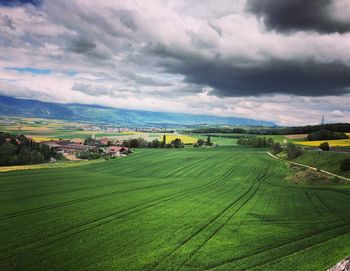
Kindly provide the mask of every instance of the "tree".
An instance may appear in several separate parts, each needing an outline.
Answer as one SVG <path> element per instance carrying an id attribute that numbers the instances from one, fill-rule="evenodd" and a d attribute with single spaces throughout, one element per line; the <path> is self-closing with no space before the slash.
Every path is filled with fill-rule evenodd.
<path id="1" fill-rule="evenodd" d="M 202 139 L 198 139 L 196 144 L 197 144 L 198 147 L 200 147 L 204 145 L 205 143 L 206 142 Z"/>
<path id="2" fill-rule="evenodd" d="M 290 142 L 286 144 L 285 150 L 287 154 L 288 159 L 293 159 L 301 155 L 302 153 L 302 152 L 301 148 L 292 143 L 291 144 Z"/>
<path id="3" fill-rule="evenodd" d="M 275 142 L 277 143 L 272 143 L 271 148 L 271 153 L 273 154 L 277 154 L 281 152 L 282 152 L 283 149 L 282 148 L 279 142 Z"/>
<path id="4" fill-rule="evenodd" d="M 163 140 L 161 146 L 163 149 L 166 145 L 166 136 L 164 133 L 163 138 Z"/>
<path id="5" fill-rule="evenodd" d="M 212 144 L 210 140 L 211 140 L 210 135 L 208 135 L 207 138 L 206 144 L 207 146 L 211 146 Z"/>
<path id="6" fill-rule="evenodd" d="M 330 147 L 328 142 L 324 142 L 319 145 L 319 149 L 323 150 L 324 151 L 330 151 Z"/>
<path id="7" fill-rule="evenodd" d="M 175 148 L 183 148 L 184 146 L 181 141 L 181 139 L 177 138 L 171 142 L 171 145 Z"/>
<path id="8" fill-rule="evenodd" d="M 160 143 L 158 139 L 154 139 L 151 144 L 151 147 L 154 148 L 159 148 L 160 147 Z"/>

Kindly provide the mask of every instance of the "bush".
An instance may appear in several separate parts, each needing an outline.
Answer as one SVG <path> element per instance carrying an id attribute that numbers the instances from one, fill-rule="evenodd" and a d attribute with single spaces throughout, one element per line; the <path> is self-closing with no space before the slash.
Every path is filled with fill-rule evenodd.
<path id="1" fill-rule="evenodd" d="M 302 152 L 301 148 L 292 143 L 287 143 L 286 146 L 285 151 L 287 154 L 288 159 L 293 159 L 301 155 L 302 153 Z"/>
<path id="2" fill-rule="evenodd" d="M 198 148 L 199 147 L 200 147 L 204 145 L 205 143 L 206 142 L 202 139 L 198 139 L 196 144 Z"/>
<path id="3" fill-rule="evenodd" d="M 330 151 L 330 147 L 328 142 L 324 142 L 320 144 L 319 147 L 321 150 L 326 151 Z"/>
<path id="4" fill-rule="evenodd" d="M 343 160 L 340 167 L 341 170 L 344 171 L 350 170 L 350 160 L 349 158 L 344 160 Z"/>
<path id="5" fill-rule="evenodd" d="M 275 142 L 277 143 L 272 143 L 271 148 L 271 153 L 273 154 L 277 154 L 281 152 L 282 152 L 283 149 L 282 148 L 279 142 Z"/>

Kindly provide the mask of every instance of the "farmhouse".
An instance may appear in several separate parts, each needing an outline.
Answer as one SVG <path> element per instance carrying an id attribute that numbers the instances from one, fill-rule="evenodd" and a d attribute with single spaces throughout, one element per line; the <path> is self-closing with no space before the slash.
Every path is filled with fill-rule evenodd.
<path id="1" fill-rule="evenodd" d="M 83 151 L 88 150 L 89 146 L 88 146 L 81 144 L 74 144 L 67 140 L 52 140 L 50 141 L 43 142 L 40 144 L 44 144 L 50 147 L 55 149 L 55 151 L 60 151 L 64 153 L 68 153 L 75 154 L 75 153 Z"/>
<path id="2" fill-rule="evenodd" d="M 125 147 L 115 146 L 111 146 L 107 148 L 106 153 L 107 154 L 111 156 L 124 156 L 128 154 L 129 153 L 129 149 Z"/>
<path id="3" fill-rule="evenodd" d="M 59 149 L 61 146 L 68 145 L 70 142 L 66 140 L 53 140 L 49 141 L 44 141 L 39 144 L 43 144 L 49 146 L 50 148 L 54 148 L 57 151 L 59 151 Z"/>
<path id="4" fill-rule="evenodd" d="M 84 144 L 84 140 L 80 138 L 75 138 L 69 141 L 72 143 L 77 144 Z"/>
<path id="5" fill-rule="evenodd" d="M 64 153 L 67 153 L 74 154 L 78 152 L 86 151 L 90 148 L 88 146 L 80 144 L 67 144 L 69 145 L 60 146 L 59 149 L 61 151 Z"/>

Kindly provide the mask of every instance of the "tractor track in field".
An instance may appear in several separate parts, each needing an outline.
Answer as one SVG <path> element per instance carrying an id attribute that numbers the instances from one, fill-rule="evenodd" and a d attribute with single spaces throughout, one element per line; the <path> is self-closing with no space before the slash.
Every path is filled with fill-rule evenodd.
<path id="1" fill-rule="evenodd" d="M 314 244 L 305 247 L 299 250 L 294 251 L 281 256 L 274 259 L 264 261 L 264 262 L 258 264 L 260 265 L 255 265 L 249 268 L 250 269 L 254 269 L 254 268 L 263 266 L 268 265 L 273 262 L 280 261 L 285 258 L 299 253 L 303 251 L 307 250 L 311 248 L 324 243 L 328 241 L 346 234 L 350 233 L 350 227 L 346 230 L 343 231 L 345 232 L 338 233 L 334 236 L 328 237 L 325 239 L 321 241 L 313 243 Z M 349 226 L 350 226 L 350 224 L 346 225 Z"/>
<path id="2" fill-rule="evenodd" d="M 118 186 L 127 184 L 124 182 L 118 182 L 120 183 L 113 183 L 101 185 L 92 186 L 67 190 L 61 191 L 48 192 L 46 193 L 38 194 L 22 197 L 3 199 L 1 199 L 0 202 L 12 201 L 17 200 L 23 200 L 37 198 L 53 195 L 58 194 L 64 194 L 74 192 L 78 192 L 80 191 L 106 187 L 113 186 Z M 133 181 L 128 181 L 128 183 L 132 183 L 139 184 L 143 182 L 138 179 Z M 177 181 L 170 182 L 167 184 L 179 183 L 178 179 Z M 144 187 L 140 189 L 143 189 L 148 187 Z M 33 188 L 37 189 L 37 186 Z M 163 185 L 167 185 L 165 184 L 160 184 Z M 0 192 L 4 192 L 2 191 L 0 191 Z M 0 218 L 1 220 L 1 215 Z"/>
<path id="3" fill-rule="evenodd" d="M 234 257 L 230 259 L 224 260 L 215 264 L 208 265 L 202 269 L 207 270 L 212 270 L 227 264 L 232 264 L 237 262 L 243 260 L 265 253 L 269 251 L 280 249 L 294 244 L 299 242 L 306 241 L 309 239 L 335 230 L 342 229 L 342 233 L 337 232 L 330 238 L 328 234 L 326 239 L 315 243 L 309 247 L 322 243 L 339 236 L 350 232 L 350 223 L 346 223 L 326 229 L 315 232 L 314 233 L 294 238 L 284 243 L 275 246 L 271 245 L 257 249 L 257 250 L 251 253 L 240 256 Z M 280 257 L 269 260 L 250 267 L 249 269 L 259 266 L 259 267 L 263 264 L 267 264 L 275 261 L 281 258 L 286 257 L 298 252 L 299 250 L 292 251 L 294 252 L 284 254 Z M 302 248 L 307 249 L 308 247 Z M 246 270 L 248 269 L 243 269 Z"/>
<path id="4" fill-rule="evenodd" d="M 165 186 L 172 183 L 167 183 L 165 184 L 160 184 L 139 188 L 130 189 L 122 191 L 117 191 L 95 195 L 78 199 L 63 202 L 51 205 L 48 205 L 22 211 L 8 214 L 0 216 L 0 222 L 6 220 L 6 219 L 15 218 L 21 216 L 40 212 L 52 209 L 64 207 L 71 205 L 88 201 L 107 197 L 125 193 L 136 191 L 145 190 L 158 187 Z"/>
<path id="5" fill-rule="evenodd" d="M 189 190 L 182 191 L 171 195 L 169 195 L 155 199 L 119 211 L 93 220 L 86 223 L 82 223 L 73 227 L 56 233 L 44 238 L 35 241 L 27 244 L 21 245 L 19 247 L 6 251 L 1 251 L 5 254 L 11 254 L 0 259 L 1 260 L 5 260 L 24 252 L 30 249 L 35 249 L 46 246 L 52 243 L 62 240 L 66 238 L 97 227 L 104 225 L 113 221 L 124 217 L 147 209 L 162 203 L 167 202 L 171 200 L 191 194 L 205 191 L 221 182 L 221 180 L 217 180 L 200 187 L 196 187 Z M 19 248 L 22 251 L 18 251 Z M 13 252 L 13 255 L 10 253 Z"/>
<path id="6" fill-rule="evenodd" d="M 161 186 L 165 186 L 169 184 L 168 182 L 167 184 L 163 184 L 155 185 L 137 189 L 131 189 L 123 191 L 116 191 L 102 194 L 98 195 L 91 196 L 78 199 L 55 204 L 31 209 L 5 215 L 1 216 L 0 217 L 0 222 L 5 220 L 5 219 L 18 217 L 19 216 L 35 213 L 52 209 L 56 208 L 65 207 L 70 205 L 88 201 L 102 198 L 119 194 L 125 193 L 142 190 L 149 188 L 153 188 Z"/>
<path id="7" fill-rule="evenodd" d="M 187 215 L 194 212 L 203 206 L 205 206 L 209 203 L 216 203 L 220 201 L 222 199 L 217 198 L 217 200 L 213 201 L 213 198 L 209 198 L 209 199 L 203 202 L 196 207 L 190 210 L 183 214 L 181 215 Z M 141 240 L 147 235 L 151 232 L 155 231 L 154 228 L 153 230 L 149 230 L 136 238 L 132 240 L 125 243 L 124 242 L 124 246 L 121 246 L 120 250 L 121 250 L 127 246 L 134 243 L 139 240 Z M 222 187 L 218 190 L 214 190 L 207 194 L 206 195 L 206 196 L 219 193 L 222 191 L 226 189 L 226 187 Z M 231 189 L 233 190 L 226 191 L 224 192 L 225 194 L 224 195 L 232 193 L 235 189 Z M 107 255 L 108 254 L 103 254 L 105 255 L 103 256 L 114 255 L 116 251 L 112 251 L 112 252 Z M 184 231 L 184 228 L 183 228 L 179 231 L 182 232 Z M 163 245 L 162 243 L 157 246 L 159 246 Z M 224 194 L 220 194 L 221 196 Z"/>
<path id="8" fill-rule="evenodd" d="M 74 200 L 67 201 L 51 205 L 44 206 L 31 209 L 13 213 L 8 214 L 0 216 L 0 222 L 6 220 L 6 219 L 15 218 L 21 216 L 40 212 L 52 209 L 64 207 L 79 203 L 80 203 L 92 200 L 100 199 L 105 197 L 114 196 L 120 194 L 149 189 L 163 186 L 167 186 L 173 183 L 178 182 L 176 181 L 174 182 L 154 185 L 136 189 L 137 188 L 121 191 L 117 191 L 86 197 Z M 239 167 L 235 165 L 229 170 L 232 172 Z M 23 197 L 23 199 L 29 198 L 33 198 L 31 197 Z M 78 189 L 74 191 L 81 191 Z"/>
<path id="9" fill-rule="evenodd" d="M 160 261 L 156 262 L 153 266 L 154 270 L 159 268 L 159 266 L 167 260 L 175 253 L 190 241 L 204 230 L 214 223 L 224 214 L 233 207 L 243 198 L 251 192 L 254 186 L 258 181 L 259 183 L 259 179 L 265 176 L 266 175 L 262 175 L 253 182 L 252 183 L 246 192 L 243 193 L 237 198 L 218 213 L 206 223 L 199 228 L 195 231 L 189 236 L 185 239 L 180 242 L 172 251 L 163 257 Z M 215 234 L 210 237 L 211 239 L 224 225 L 224 224 L 228 222 L 239 209 L 243 207 L 246 203 L 247 202 L 254 196 L 257 190 L 258 189 L 256 189 L 251 196 L 249 196 L 247 200 L 243 202 L 243 203 L 236 212 L 235 212 L 230 216 L 228 220 L 223 223 L 215 233 Z M 206 240 L 205 239 L 205 244 L 208 240 L 210 239 Z M 260 183 L 257 185 L 260 186 Z"/>
<path id="10" fill-rule="evenodd" d="M 209 235 L 208 238 L 207 238 L 195 249 L 190 253 L 188 258 L 184 263 L 183 261 L 182 266 L 187 264 L 200 249 L 201 249 L 227 224 L 239 210 L 245 206 L 256 194 L 260 187 L 261 183 L 261 181 L 267 176 L 262 176 L 264 177 L 259 178 L 257 187 L 256 188 L 233 213 Z M 238 230 L 241 225 L 243 222 L 243 220 L 248 216 L 245 216 L 245 217 L 238 226 L 236 230 Z"/>
<path id="11" fill-rule="evenodd" d="M 308 200 L 311 204 L 312 205 L 314 210 L 320 215 L 323 213 L 318 209 L 318 208 L 314 201 L 313 201 L 309 192 L 305 192 L 305 194 Z M 313 192 L 313 196 L 315 196 L 314 194 Z"/>

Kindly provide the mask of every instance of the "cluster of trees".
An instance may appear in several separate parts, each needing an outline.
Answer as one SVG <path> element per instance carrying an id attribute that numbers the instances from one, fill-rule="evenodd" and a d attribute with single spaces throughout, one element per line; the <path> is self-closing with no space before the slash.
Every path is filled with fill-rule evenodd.
<path id="1" fill-rule="evenodd" d="M 166 143 L 166 135 L 163 135 L 163 140 L 159 142 L 158 138 L 148 142 L 143 138 L 137 138 L 125 140 L 123 141 L 123 145 L 124 147 L 135 148 L 183 148 L 184 146 L 180 138 L 176 138 L 169 143 Z"/>
<path id="2" fill-rule="evenodd" d="M 284 148 L 283 149 L 279 142 L 275 142 L 271 144 L 271 153 L 273 154 L 277 154 L 282 152 L 282 151 L 287 154 L 288 159 L 293 159 L 299 156 L 303 153 L 302 149 L 298 146 L 290 142 L 286 144 Z"/>
<path id="3" fill-rule="evenodd" d="M 264 137 L 250 136 L 242 136 L 244 137 L 240 137 L 237 141 L 237 144 L 242 145 L 254 147 L 256 148 L 271 147 L 274 143 L 273 139 Z"/>
<path id="4" fill-rule="evenodd" d="M 36 164 L 46 162 L 50 160 L 50 158 L 60 159 L 63 156 L 60 154 L 55 152 L 55 150 L 46 145 L 38 143 L 22 135 L 20 136 L 16 136 L 6 133 L 0 133 L 0 166 L 6 166 L 19 165 Z"/>
<path id="5" fill-rule="evenodd" d="M 288 159 L 293 159 L 301 155 L 303 153 L 302 148 L 290 142 L 285 145 L 284 151 L 287 155 Z"/>
<path id="6" fill-rule="evenodd" d="M 211 146 L 213 146 L 213 143 L 211 141 L 211 137 L 209 134 L 207 137 L 207 140 L 199 139 L 197 141 L 193 146 L 194 147 Z"/>
<path id="7" fill-rule="evenodd" d="M 275 142 L 271 144 L 271 153 L 274 154 L 274 155 L 279 153 L 283 151 L 283 149 L 280 143 L 279 142 Z"/>
<path id="8" fill-rule="evenodd" d="M 185 132 L 192 133 L 232 133 L 247 134 L 276 135 L 299 134 L 307 134 L 315 132 L 324 129 L 329 131 L 338 132 L 350 132 L 350 123 L 335 123 L 333 124 L 313 125 L 294 127 L 286 127 L 280 128 L 282 127 L 260 128 L 246 128 L 248 129 L 240 128 L 212 127 L 199 128 L 189 131 Z"/>
<path id="9" fill-rule="evenodd" d="M 323 129 L 310 133 L 307 137 L 307 138 L 309 141 L 326 140 L 344 139 L 348 139 L 349 137 L 343 132 L 336 132 L 328 130 Z"/>

